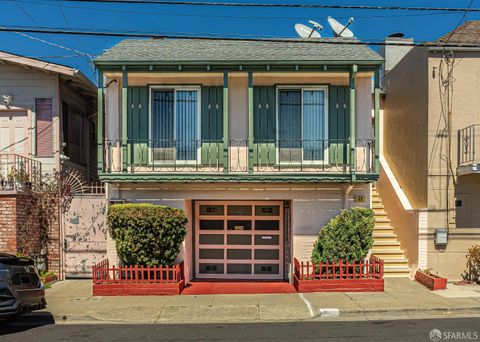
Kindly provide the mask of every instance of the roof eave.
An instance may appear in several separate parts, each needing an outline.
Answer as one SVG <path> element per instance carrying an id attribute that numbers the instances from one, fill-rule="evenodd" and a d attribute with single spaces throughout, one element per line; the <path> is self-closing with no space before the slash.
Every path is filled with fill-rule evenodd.
<path id="1" fill-rule="evenodd" d="M 214 66 L 218 65 L 225 66 L 260 66 L 265 65 L 288 66 L 303 65 L 301 66 L 310 65 L 327 65 L 344 66 L 356 64 L 357 65 L 374 66 L 381 65 L 385 61 L 382 59 L 376 59 L 372 60 L 326 60 L 304 61 L 299 61 L 291 60 L 285 61 L 273 60 L 269 61 L 267 60 L 243 61 L 239 60 L 235 61 L 187 61 L 133 61 L 111 60 L 95 60 L 94 63 L 97 66 L 124 66 L 133 65 L 137 66 L 141 65 L 150 66 L 167 66 L 176 65 L 203 66 L 207 65 Z"/>

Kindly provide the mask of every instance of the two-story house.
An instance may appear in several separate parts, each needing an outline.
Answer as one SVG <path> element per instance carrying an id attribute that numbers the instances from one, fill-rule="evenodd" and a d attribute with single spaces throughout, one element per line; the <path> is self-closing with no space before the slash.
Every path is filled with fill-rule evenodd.
<path id="1" fill-rule="evenodd" d="M 180 258 L 184 260 L 187 280 L 209 278 L 232 279 L 287 279 L 293 258 L 310 261 L 313 244 L 321 228 L 342 209 L 355 206 L 371 207 L 371 183 L 378 179 L 378 145 L 376 141 L 380 92 L 377 71 L 384 60 L 375 52 L 355 39 L 319 39 L 266 41 L 250 40 L 162 39 L 124 40 L 95 59 L 99 80 L 99 124 L 99 150 L 98 170 L 100 179 L 107 183 L 107 195 L 110 201 L 147 202 L 183 208 L 189 216 L 188 232 Z M 116 260 L 114 241 L 108 240 L 108 259 Z M 375 95 L 372 101 L 372 78 L 375 78 Z M 372 104 L 375 115 L 372 121 Z"/>
<path id="2" fill-rule="evenodd" d="M 65 244 L 64 223 L 61 216 L 48 228 L 49 241 L 48 248 L 39 247 L 40 239 L 22 230 L 31 212 L 28 208 L 31 204 L 26 197 L 22 183 L 36 180 L 55 171 L 75 169 L 88 181 L 97 179 L 97 161 L 96 125 L 97 115 L 96 86 L 80 71 L 71 67 L 37 59 L 0 51 L 0 207 L 3 211 L 0 217 L 0 251 L 14 254 L 19 253 L 47 256 L 49 269 L 61 275 L 64 261 L 64 248 Z M 72 178 L 64 177 L 66 183 Z M 71 190 L 77 190 L 71 185 Z"/>

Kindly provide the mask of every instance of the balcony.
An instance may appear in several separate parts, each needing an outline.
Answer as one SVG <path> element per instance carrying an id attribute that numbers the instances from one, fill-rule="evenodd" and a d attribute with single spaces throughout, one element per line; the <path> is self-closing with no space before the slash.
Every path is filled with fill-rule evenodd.
<path id="1" fill-rule="evenodd" d="M 185 181 L 189 180 L 222 181 L 311 181 L 319 180 L 346 181 L 353 179 L 368 181 L 376 178 L 374 158 L 374 143 L 373 139 L 356 140 L 354 162 L 351 162 L 350 140 L 264 140 L 260 141 L 230 140 L 227 144 L 219 140 L 148 140 L 130 139 L 123 145 L 121 140 L 104 141 L 104 163 L 101 178 L 106 181 L 117 180 Z"/>
<path id="2" fill-rule="evenodd" d="M 16 154 L 0 154 L 0 191 L 18 191 L 23 190 L 31 186 L 33 182 L 39 181 L 41 177 L 42 167 L 41 162 Z"/>
<path id="3" fill-rule="evenodd" d="M 480 124 L 475 124 L 477 125 L 472 125 L 459 130 L 458 133 L 458 152 L 457 150 L 458 158 L 457 173 L 460 177 L 461 175 L 474 174 L 480 174 Z"/>

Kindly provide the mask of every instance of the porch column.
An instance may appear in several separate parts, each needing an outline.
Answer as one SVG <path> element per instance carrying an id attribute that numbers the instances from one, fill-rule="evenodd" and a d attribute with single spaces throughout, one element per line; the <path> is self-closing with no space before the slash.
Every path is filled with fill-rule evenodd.
<path id="1" fill-rule="evenodd" d="M 127 149 L 127 131 L 128 133 L 127 126 L 127 105 L 128 101 L 127 100 L 128 74 L 125 65 L 122 68 L 122 111 L 121 115 L 122 123 L 121 133 L 122 149 L 122 171 L 126 173 L 127 167 L 127 156 L 128 158 Z"/>
<path id="2" fill-rule="evenodd" d="M 248 74 L 248 171 L 251 175 L 253 172 L 253 140 L 254 142 L 253 136 L 254 132 L 253 111 L 253 75 L 251 71 Z"/>
<path id="3" fill-rule="evenodd" d="M 374 172 L 379 174 L 379 164 L 380 140 L 380 127 L 379 123 L 380 117 L 379 119 L 380 103 L 380 75 L 379 68 L 375 71 L 374 88 L 374 159 L 375 157 L 374 164 Z"/>
<path id="4" fill-rule="evenodd" d="M 223 77 L 223 149 L 224 173 L 228 173 L 229 169 L 229 121 L 228 100 L 228 94 L 229 96 L 228 87 L 228 78 L 229 76 L 226 70 Z"/>
<path id="5" fill-rule="evenodd" d="M 97 93 L 97 110 L 98 114 L 97 123 L 97 169 L 98 173 L 102 173 L 103 169 L 103 155 L 104 157 L 103 148 L 103 138 L 104 140 L 103 133 L 104 128 L 103 121 L 104 112 L 103 101 L 103 90 L 104 86 L 103 73 L 100 69 L 97 69 L 98 84 Z"/>
<path id="6" fill-rule="evenodd" d="M 350 166 L 351 178 L 352 182 L 356 182 L 356 140 L 355 131 L 356 131 L 355 114 L 356 109 L 355 102 L 355 80 L 358 68 L 357 65 L 352 65 L 350 73 L 350 133 Z"/>

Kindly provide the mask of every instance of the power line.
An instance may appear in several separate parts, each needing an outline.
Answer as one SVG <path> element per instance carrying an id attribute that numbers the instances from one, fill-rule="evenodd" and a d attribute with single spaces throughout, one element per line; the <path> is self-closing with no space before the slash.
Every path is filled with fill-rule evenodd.
<path id="1" fill-rule="evenodd" d="M 63 28 L 44 27 L 32 26 L 9 26 L 0 24 L 0 32 L 23 32 L 68 35 L 79 35 L 105 37 L 119 37 L 142 38 L 171 39 L 208 40 L 240 41 L 261 42 L 282 42 L 333 45 L 356 45 L 379 46 L 407 46 L 420 47 L 424 46 L 428 47 L 471 48 L 480 48 L 480 44 L 460 43 L 425 42 L 396 42 L 374 41 L 362 41 L 355 39 L 306 39 L 284 38 L 245 38 L 235 37 L 205 36 L 151 33 L 130 31 L 113 31 L 105 30 L 99 31 L 75 29 L 70 30 Z"/>
<path id="2" fill-rule="evenodd" d="M 303 8 L 310 9 L 314 8 L 329 9 L 371 10 L 391 10 L 414 11 L 438 11 L 461 12 L 480 12 L 480 8 L 439 7 L 426 7 L 404 6 L 383 6 L 361 5 L 333 5 L 311 4 L 279 3 L 248 3 L 226 2 L 211 2 L 189 1 L 148 0 L 60 0 L 66 2 L 78 2 L 103 3 L 143 4 L 170 5 L 193 6 L 202 6 L 207 7 L 211 6 L 218 7 L 257 7 L 274 8 Z M 49 1 L 58 1 L 56 0 L 46 0 Z"/>
<path id="3" fill-rule="evenodd" d="M 63 4 L 64 8 L 80 9 L 92 11 L 97 11 L 115 13 L 136 14 L 140 14 L 160 16 L 198 17 L 203 18 L 222 18 L 229 19 L 250 20 L 254 19 L 267 20 L 301 20 L 306 18 L 303 16 L 267 16 L 237 15 L 196 14 L 190 13 L 182 13 L 159 11 L 152 11 L 130 10 L 114 8 L 108 8 L 90 7 L 74 5 Z M 355 16 L 355 19 L 372 19 L 395 18 L 444 15 L 458 15 L 458 13 L 446 11 L 447 12 L 437 12 L 433 13 L 409 14 L 378 15 L 360 16 Z M 36 2 L 25 0 L 15 0 L 18 2 L 42 6 L 57 6 L 46 2 Z M 347 19 L 351 16 L 341 16 L 336 19 Z"/>

